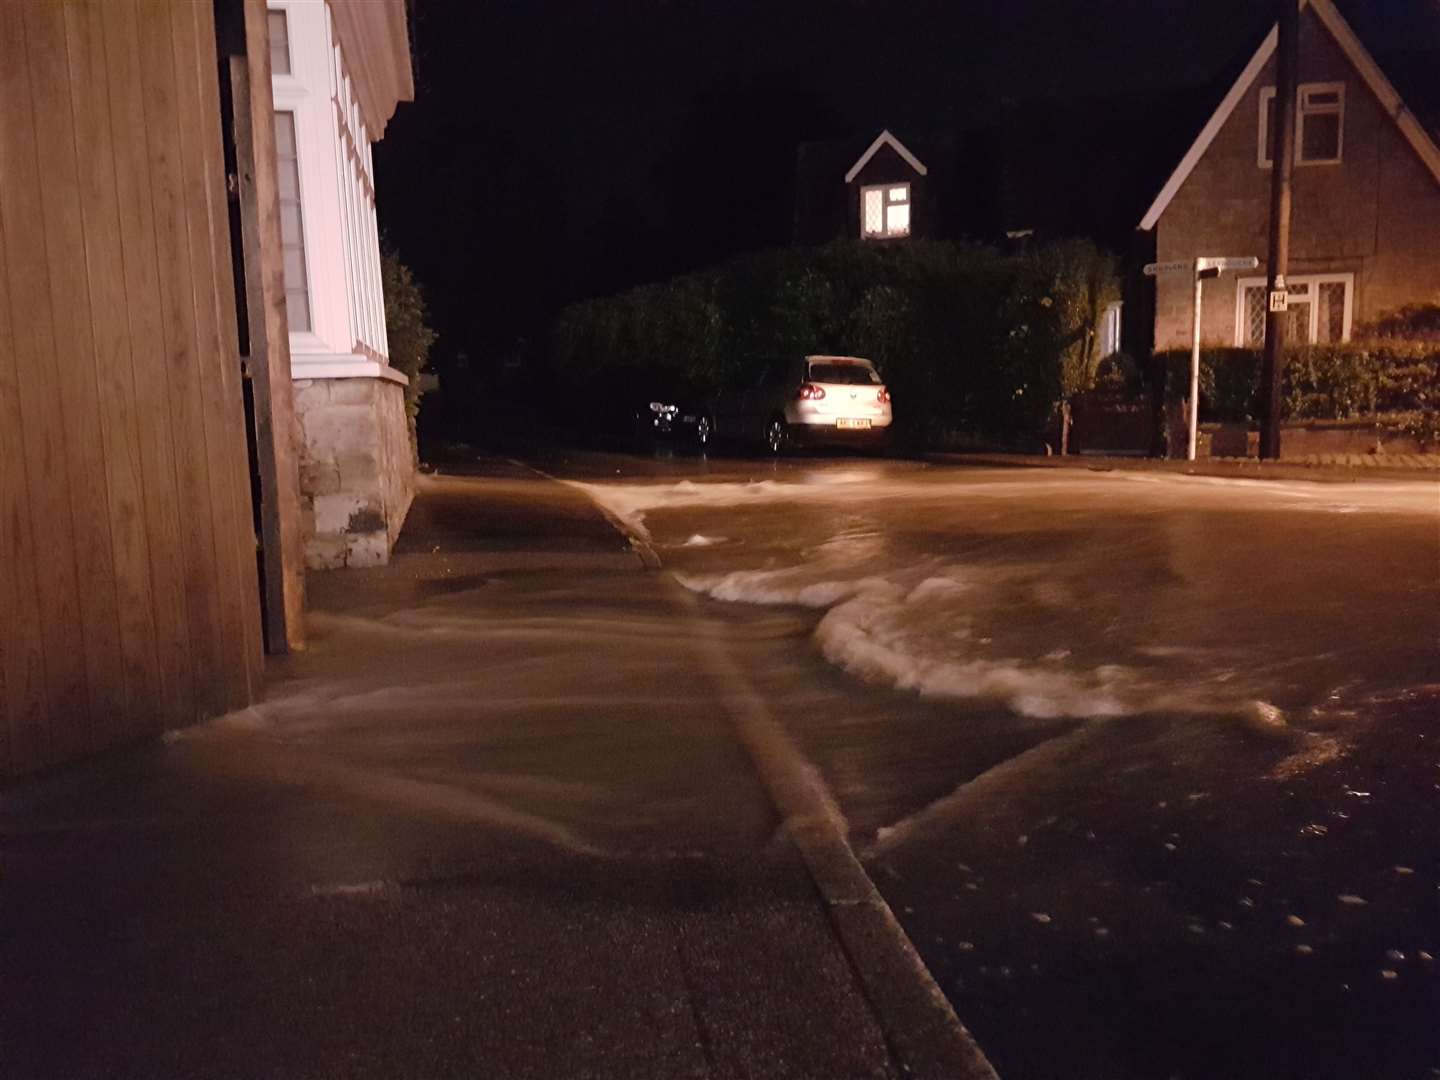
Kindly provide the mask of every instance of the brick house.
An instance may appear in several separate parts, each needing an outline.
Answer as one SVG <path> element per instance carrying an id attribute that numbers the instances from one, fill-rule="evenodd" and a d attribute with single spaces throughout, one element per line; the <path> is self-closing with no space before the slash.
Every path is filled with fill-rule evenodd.
<path id="1" fill-rule="evenodd" d="M 1407 303 L 1440 300 L 1440 155 L 1435 118 L 1422 119 L 1410 108 L 1426 84 L 1418 79 L 1405 101 L 1331 0 L 1299 0 L 1298 80 L 1289 289 L 1290 340 L 1311 343 L 1347 340 L 1356 326 Z M 1259 270 L 1227 275 L 1204 282 L 1202 338 L 1207 344 L 1258 347 L 1263 341 L 1277 30 L 1272 28 L 1142 218 L 1140 229 L 1154 230 L 1157 260 L 1164 262 L 1204 256 L 1259 256 Z M 1163 275 L 1156 280 L 1154 343 L 1156 350 L 1189 346 L 1193 287 L 1187 275 Z"/>

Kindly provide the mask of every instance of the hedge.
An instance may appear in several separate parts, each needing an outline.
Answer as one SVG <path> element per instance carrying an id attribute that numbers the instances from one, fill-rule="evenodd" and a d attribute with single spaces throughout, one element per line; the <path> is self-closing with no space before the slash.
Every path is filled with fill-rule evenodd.
<path id="1" fill-rule="evenodd" d="M 1440 436 L 1440 341 L 1371 338 L 1336 344 L 1308 346 L 1287 351 L 1283 379 L 1282 415 L 1289 420 L 1337 420 L 1377 417 L 1395 427 L 1430 441 Z M 1259 412 L 1260 349 L 1208 348 L 1201 350 L 1200 407 L 1202 420 L 1256 422 Z M 1188 391 L 1189 351 L 1175 350 L 1160 354 L 1165 364 L 1167 399 L 1178 402 Z"/>
<path id="2" fill-rule="evenodd" d="M 772 361 L 810 353 L 859 354 L 877 361 L 897 401 L 897 423 L 928 438 L 959 430 L 1013 444 L 1034 443 L 1050 423 L 1059 402 L 1094 385 L 1100 362 L 1094 332 L 1101 310 L 1120 294 L 1113 261 L 1086 241 L 1063 242 L 1011 254 L 983 245 L 914 240 L 896 245 L 856 240 L 821 247 L 772 250 L 747 255 L 710 269 L 570 306 L 553 325 L 548 356 L 557 392 L 569 393 L 574 409 L 590 408 L 614 372 L 643 370 L 683 375 L 708 392 L 747 385 Z"/>

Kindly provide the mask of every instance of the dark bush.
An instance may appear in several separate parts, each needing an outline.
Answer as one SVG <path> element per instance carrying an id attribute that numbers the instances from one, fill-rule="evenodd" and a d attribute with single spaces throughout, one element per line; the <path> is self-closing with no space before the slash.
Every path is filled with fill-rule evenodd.
<path id="1" fill-rule="evenodd" d="M 1119 294 L 1112 261 L 1087 242 L 1066 242 L 1011 256 L 982 245 L 913 241 L 895 246 L 845 240 L 821 248 L 785 249 L 755 253 L 702 272 L 571 306 L 556 319 L 550 345 L 553 382 L 575 398 L 572 410 L 606 381 L 606 371 L 621 369 L 676 370 L 710 391 L 748 383 L 772 360 L 810 353 L 857 354 L 877 361 L 897 400 L 897 421 L 922 438 L 952 438 L 956 432 L 1034 446 L 1052 420 L 1058 403 L 1094 385 L 1099 367 L 1094 331 L 1101 309 Z"/>
<path id="2" fill-rule="evenodd" d="M 438 335 L 429 324 L 429 314 L 422 290 L 410 270 L 394 251 L 386 250 L 381 255 L 382 284 L 390 366 L 406 375 L 410 381 L 405 389 L 405 401 L 412 449 L 416 449 L 416 421 L 423 392 L 420 385 L 420 377 Z"/>

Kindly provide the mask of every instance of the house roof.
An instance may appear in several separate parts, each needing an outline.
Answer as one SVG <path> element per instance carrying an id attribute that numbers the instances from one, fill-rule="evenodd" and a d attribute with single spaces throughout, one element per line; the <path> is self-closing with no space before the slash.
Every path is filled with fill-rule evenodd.
<path id="1" fill-rule="evenodd" d="M 1435 178 L 1440 184 L 1440 149 L 1433 134 L 1411 110 L 1331 0 L 1297 0 L 1300 9 L 1311 8 Z M 1152 203 L 1139 224 L 1142 230 L 1152 229 L 1274 53 L 1278 42 L 1278 28 L 1273 26 Z"/>
<path id="2" fill-rule="evenodd" d="M 886 128 L 875 139 L 845 175 L 845 183 L 850 184 L 865 166 L 883 146 L 888 145 L 921 176 L 927 175 L 928 169 L 905 145 Z"/>

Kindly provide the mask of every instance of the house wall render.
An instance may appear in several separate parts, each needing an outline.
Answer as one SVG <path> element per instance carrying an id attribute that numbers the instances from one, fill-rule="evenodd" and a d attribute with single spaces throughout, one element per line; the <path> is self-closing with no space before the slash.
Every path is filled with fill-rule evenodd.
<path id="1" fill-rule="evenodd" d="M 413 458 L 404 406 L 405 376 L 388 365 L 371 147 L 397 94 L 409 94 L 408 44 L 402 17 L 396 25 L 394 2 L 335 3 L 312 0 L 273 0 L 268 9 L 283 16 L 288 47 L 285 65 L 272 75 L 276 113 L 289 113 L 298 191 L 298 226 L 303 237 L 303 264 L 287 267 L 287 288 L 291 291 L 290 340 L 296 411 L 301 429 L 300 480 L 306 535 L 306 561 L 313 569 L 385 563 L 413 498 Z"/>
<path id="2" fill-rule="evenodd" d="M 211 4 L 76 3 L 0 3 L 0 378 L 0 775 L 12 776 L 243 706 L 255 694 L 261 667 L 259 601 L 222 144 L 216 45 Z"/>

